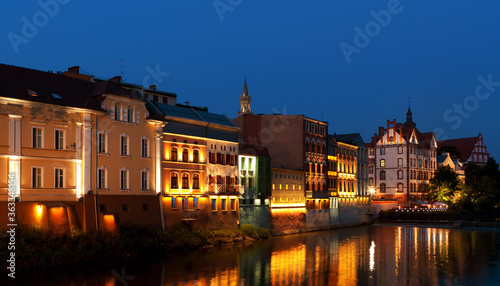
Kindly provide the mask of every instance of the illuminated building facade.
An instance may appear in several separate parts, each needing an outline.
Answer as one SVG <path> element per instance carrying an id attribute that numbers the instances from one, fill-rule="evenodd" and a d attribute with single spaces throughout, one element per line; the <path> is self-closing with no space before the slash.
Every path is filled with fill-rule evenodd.
<path id="1" fill-rule="evenodd" d="M 267 148 L 263 146 L 257 146 L 244 143 L 240 144 L 239 161 L 239 183 L 244 189 L 244 193 L 239 195 L 240 219 L 240 224 L 250 224 L 265 228 L 269 228 L 269 218 L 270 214 L 269 205 L 269 201 L 271 194 L 271 160 Z"/>
<path id="2" fill-rule="evenodd" d="M 162 168 L 163 178 L 162 203 L 166 227 L 181 222 L 199 224 L 213 228 L 233 228 L 237 226 L 239 219 L 239 207 L 238 196 L 243 194 L 243 189 L 238 182 L 238 156 L 239 152 L 238 139 L 238 128 L 225 116 L 208 112 L 207 108 L 179 104 L 173 105 L 157 102 L 151 102 L 154 108 L 167 123 L 163 128 L 163 141 Z"/>
<path id="3" fill-rule="evenodd" d="M 416 124 L 412 120 L 412 113 L 409 107 L 407 114 L 407 119 L 405 123 L 397 123 L 396 120 L 391 121 L 387 120 L 387 128 L 379 127 L 379 132 L 372 138 L 372 142 L 368 144 L 369 150 L 369 186 L 375 190 L 376 199 L 397 199 L 399 203 L 408 201 L 423 200 L 425 197 L 425 189 L 433 175 L 437 167 L 436 155 L 437 143 L 433 132 L 422 133 L 416 128 Z"/>

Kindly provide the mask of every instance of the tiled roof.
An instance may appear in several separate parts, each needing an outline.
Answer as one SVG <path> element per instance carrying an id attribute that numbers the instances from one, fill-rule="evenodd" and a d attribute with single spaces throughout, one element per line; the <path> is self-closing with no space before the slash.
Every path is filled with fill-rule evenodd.
<path id="1" fill-rule="evenodd" d="M 102 111 L 99 102 L 98 96 L 92 96 L 95 84 L 91 82 L 73 78 L 64 75 L 8 65 L 0 64 L 0 97 L 16 98 L 17 99 L 69 107 L 83 108 Z M 36 96 L 29 95 L 28 90 L 33 90 L 36 94 Z"/>
<path id="2" fill-rule="evenodd" d="M 227 118 L 226 116 L 218 114 L 208 112 L 206 108 L 202 108 L 194 107 L 183 105 L 170 105 L 162 103 L 156 102 L 151 102 L 161 111 L 164 116 L 169 116 L 188 119 L 200 121 L 208 123 L 213 123 L 233 127 L 238 127 Z"/>
<path id="3" fill-rule="evenodd" d="M 467 137 L 469 138 L 452 139 L 448 140 L 438 141 L 438 145 L 439 147 L 444 146 L 456 146 L 459 151 L 461 155 L 460 161 L 465 163 L 470 156 L 478 139 L 478 137 Z"/>

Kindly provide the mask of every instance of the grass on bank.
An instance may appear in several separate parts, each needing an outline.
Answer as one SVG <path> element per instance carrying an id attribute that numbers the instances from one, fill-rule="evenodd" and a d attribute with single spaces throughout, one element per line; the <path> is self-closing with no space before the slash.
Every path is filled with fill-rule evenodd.
<path id="1" fill-rule="evenodd" d="M 54 235 L 36 228 L 20 227 L 16 229 L 16 270 L 19 271 L 23 269 L 48 267 L 58 265 L 131 258 L 145 256 L 152 257 L 174 252 L 184 251 L 268 238 L 271 236 L 269 230 L 249 225 L 241 225 L 239 229 L 233 230 L 220 230 L 192 229 L 182 225 L 177 225 L 165 231 L 142 228 L 137 229 L 121 228 L 114 233 L 104 233 L 75 231 L 70 235 Z M 0 233 L 0 257 L 9 257 L 8 242 L 10 238 L 3 229 Z M 0 273 L 6 271 L 5 259 L 2 260 Z"/>

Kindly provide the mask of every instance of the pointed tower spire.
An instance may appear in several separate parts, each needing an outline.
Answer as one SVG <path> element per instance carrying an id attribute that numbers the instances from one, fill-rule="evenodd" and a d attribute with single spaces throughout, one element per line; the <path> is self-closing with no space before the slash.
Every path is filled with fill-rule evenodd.
<path id="1" fill-rule="evenodd" d="M 406 121 L 403 125 L 405 126 L 416 127 L 416 122 L 415 124 L 412 120 L 412 113 L 410 105 L 410 98 L 408 98 L 408 110 L 406 114 Z"/>
<path id="2" fill-rule="evenodd" d="M 248 114 L 253 114 L 253 112 L 251 110 L 251 96 L 248 95 L 248 91 L 246 79 L 246 74 L 244 83 L 243 92 L 241 96 L 240 97 L 240 111 L 238 112 L 238 116 L 240 116 Z"/>

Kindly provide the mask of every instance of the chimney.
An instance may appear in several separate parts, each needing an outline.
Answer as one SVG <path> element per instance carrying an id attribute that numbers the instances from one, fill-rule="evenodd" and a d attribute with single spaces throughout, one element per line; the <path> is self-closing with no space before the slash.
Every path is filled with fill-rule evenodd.
<path id="1" fill-rule="evenodd" d="M 156 85 L 150 85 L 149 88 L 151 90 L 156 90 Z"/>
<path id="2" fill-rule="evenodd" d="M 72 66 L 74 67 L 69 67 L 68 70 L 68 72 L 72 73 L 79 74 L 79 68 L 81 67 L 77 66 Z"/>
<path id="3" fill-rule="evenodd" d="M 121 83 L 121 76 L 116 76 L 112 78 L 109 80 L 112 82 L 118 83 Z"/>
<path id="4" fill-rule="evenodd" d="M 185 103 L 186 106 L 189 106 L 189 102 L 187 100 Z"/>
<path id="5" fill-rule="evenodd" d="M 383 134 L 384 128 L 380 126 L 379 127 L 379 135 L 382 136 Z"/>

